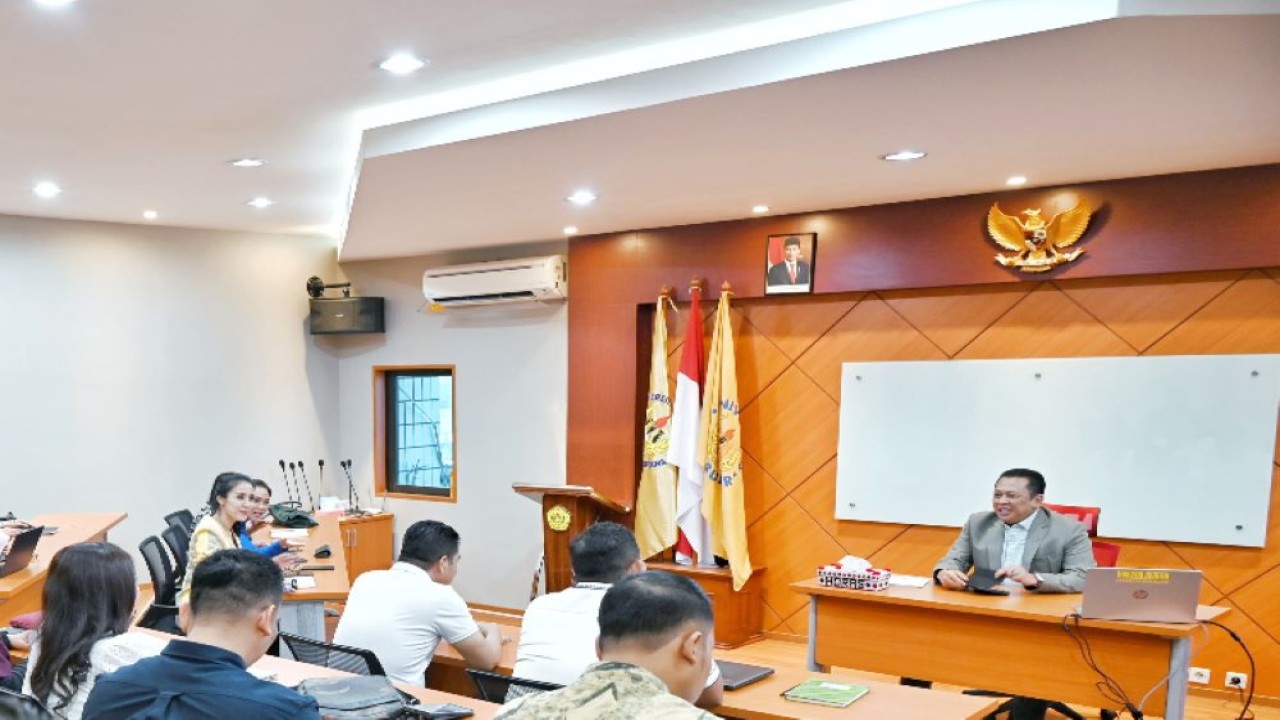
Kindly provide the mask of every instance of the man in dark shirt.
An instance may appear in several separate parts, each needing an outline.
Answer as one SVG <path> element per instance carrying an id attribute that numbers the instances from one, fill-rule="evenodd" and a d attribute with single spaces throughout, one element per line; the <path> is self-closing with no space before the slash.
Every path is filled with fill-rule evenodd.
<path id="1" fill-rule="evenodd" d="M 173 639 L 163 653 L 99 678 L 88 700 L 83 716 L 85 720 L 221 720 L 228 718 L 253 718 L 257 720 L 316 720 L 320 718 L 315 700 L 277 684 L 257 679 L 245 669 L 260 658 L 276 637 L 278 616 L 282 595 L 282 572 L 270 559 L 253 552 L 239 549 L 218 551 L 197 567 L 192 578 L 189 633 L 185 639 Z"/>

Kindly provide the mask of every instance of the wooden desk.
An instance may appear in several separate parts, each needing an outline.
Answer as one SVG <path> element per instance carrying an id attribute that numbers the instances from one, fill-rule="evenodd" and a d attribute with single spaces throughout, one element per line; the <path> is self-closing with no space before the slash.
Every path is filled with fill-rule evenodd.
<path id="1" fill-rule="evenodd" d="M 257 671 L 274 673 L 274 680 L 287 686 L 293 686 L 308 678 L 349 676 L 350 673 L 272 656 L 265 656 L 251 667 Z M 396 687 L 414 696 L 424 703 L 452 703 L 474 709 L 476 720 L 491 720 L 500 706 L 496 704 L 458 695 L 396 682 Z"/>
<path id="2" fill-rule="evenodd" d="M 428 668 L 426 682 L 428 687 L 447 692 L 474 697 L 479 694 L 473 682 L 466 673 L 466 663 L 462 656 L 447 642 L 441 641 L 437 646 L 436 651 Z M 511 676 L 514 667 L 520 636 L 520 620 L 516 617 L 479 610 L 474 610 L 473 615 L 478 622 L 493 622 L 497 624 L 501 633 L 513 640 L 502 647 L 501 659 L 493 672 Z"/>
<path id="3" fill-rule="evenodd" d="M 725 691 L 724 704 L 714 710 L 717 715 L 745 720 L 792 720 L 803 717 L 824 720 L 891 717 L 909 720 L 932 720 L 980 718 L 993 709 L 1002 699 L 968 696 L 957 693 L 927 690 L 836 675 L 831 678 L 868 686 L 872 691 L 848 708 L 838 709 L 783 700 L 781 693 L 815 674 L 800 667 L 778 667 L 776 663 L 756 657 L 748 644 L 732 650 L 715 650 L 715 658 L 776 667 L 773 676 L 735 691 Z M 428 683 L 432 688 L 474 697 L 474 685 L 465 674 L 465 664 L 458 652 L 446 643 L 440 643 L 428 672 Z M 494 672 L 511 675 L 520 636 L 519 619 L 476 610 L 477 621 L 498 622 L 500 631 L 514 640 L 503 648 L 502 659 Z"/>
<path id="4" fill-rule="evenodd" d="M 1099 707 L 1114 706 L 1096 688 L 1097 677 L 1085 664 L 1074 640 L 1062 629 L 1063 617 L 1074 612 L 1081 599 L 1078 594 L 986 596 L 931 587 L 919 588 L 892 587 L 878 593 L 823 587 L 814 580 L 796 583 L 792 587 L 810 597 L 809 665 L 814 670 L 833 665 Z M 1182 718 L 1186 696 L 1186 676 L 1192 634 L 1198 625 L 1092 621 L 1080 622 L 1098 664 L 1126 690 L 1134 702 L 1168 674 L 1174 679 L 1168 692 L 1162 687 L 1148 699 L 1147 711 L 1163 707 L 1164 718 Z M 1199 619 L 1210 619 L 1227 612 L 1227 608 L 1200 606 Z"/>
<path id="5" fill-rule="evenodd" d="M 743 720 L 855 720 L 859 718 L 894 718 L 898 720 L 913 720 L 978 719 L 992 711 L 1003 698 L 969 696 L 954 692 L 936 691 L 832 674 L 821 678 L 866 686 L 870 691 L 847 708 L 833 708 L 785 700 L 781 693 L 810 678 L 819 677 L 816 673 L 797 668 L 775 667 L 775 673 L 767 678 L 734 691 L 725 690 L 723 704 L 713 711 L 716 715 Z M 738 661 L 733 650 L 715 653 L 718 659 Z"/>
<path id="6" fill-rule="evenodd" d="M 26 569 L 0 579 L 0 622 L 7 624 L 8 618 L 41 609 L 44 583 L 48 567 L 54 555 L 63 548 L 76 543 L 106 540 L 108 531 L 115 527 L 127 517 L 127 513 L 77 513 L 73 514 L 43 514 L 30 519 L 33 525 L 59 527 L 55 534 L 42 536 L 37 546 L 35 556 Z"/>
<path id="7" fill-rule="evenodd" d="M 308 565 L 333 565 L 334 571 L 314 571 L 315 588 L 286 592 L 280 614 L 281 629 L 285 632 L 323 641 L 326 639 L 324 617 L 324 601 L 345 601 L 350 589 L 342 538 L 337 517 L 322 515 L 316 518 L 320 524 L 310 529 L 303 548 L 298 553 L 305 558 Z M 330 557 L 316 559 L 313 552 L 322 545 L 328 545 L 331 551 Z M 255 542 L 268 542 L 269 531 L 263 530 L 255 538 Z"/>

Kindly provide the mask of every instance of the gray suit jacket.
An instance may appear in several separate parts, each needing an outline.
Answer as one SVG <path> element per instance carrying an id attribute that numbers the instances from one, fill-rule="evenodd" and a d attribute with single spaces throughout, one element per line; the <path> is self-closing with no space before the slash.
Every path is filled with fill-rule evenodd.
<path id="1" fill-rule="evenodd" d="M 1075 593 L 1083 591 L 1085 571 L 1096 566 L 1092 551 L 1092 545 L 1084 525 L 1073 518 L 1040 508 L 1029 530 L 1022 562 L 1023 567 L 1041 576 L 1043 581 L 1037 592 Z M 967 572 L 974 567 L 995 571 L 1000 568 L 1004 535 L 1002 522 L 994 512 L 974 513 L 965 524 L 960 535 L 946 555 L 935 567 L 934 576 L 940 570 L 957 570 Z"/>

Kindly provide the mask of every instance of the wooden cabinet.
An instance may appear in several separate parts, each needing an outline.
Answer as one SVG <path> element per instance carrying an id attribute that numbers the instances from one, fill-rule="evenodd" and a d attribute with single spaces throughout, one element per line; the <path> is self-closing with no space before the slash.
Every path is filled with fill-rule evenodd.
<path id="1" fill-rule="evenodd" d="M 715 621 L 716 648 L 735 648 L 762 637 L 763 601 L 760 577 L 766 569 L 758 566 L 740 592 L 732 589 L 732 574 L 728 568 L 709 568 L 684 566 L 668 562 L 648 562 L 648 568 L 652 570 L 662 570 L 685 576 L 695 581 L 709 597 L 712 603 Z"/>
<path id="2" fill-rule="evenodd" d="M 394 515 L 384 513 L 376 515 L 342 517 L 339 524 L 350 583 L 354 583 L 359 575 L 370 570 L 388 569 L 394 561 L 393 548 Z"/>

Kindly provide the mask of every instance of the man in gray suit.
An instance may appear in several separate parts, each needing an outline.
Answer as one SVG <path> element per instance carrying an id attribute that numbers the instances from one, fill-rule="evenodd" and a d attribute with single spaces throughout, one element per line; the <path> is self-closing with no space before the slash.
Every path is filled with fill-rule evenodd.
<path id="1" fill-rule="evenodd" d="M 935 582 L 948 589 L 963 590 L 971 568 L 991 570 L 1007 584 L 1018 584 L 1027 590 L 1045 593 L 1074 593 L 1083 591 L 1085 570 L 1097 567 L 1085 526 L 1074 518 L 1055 513 L 1042 507 L 1045 485 L 1044 475 L 1034 470 L 1015 468 L 1002 473 L 994 486 L 993 511 L 973 514 L 966 523 L 958 539 L 933 571 Z"/>

